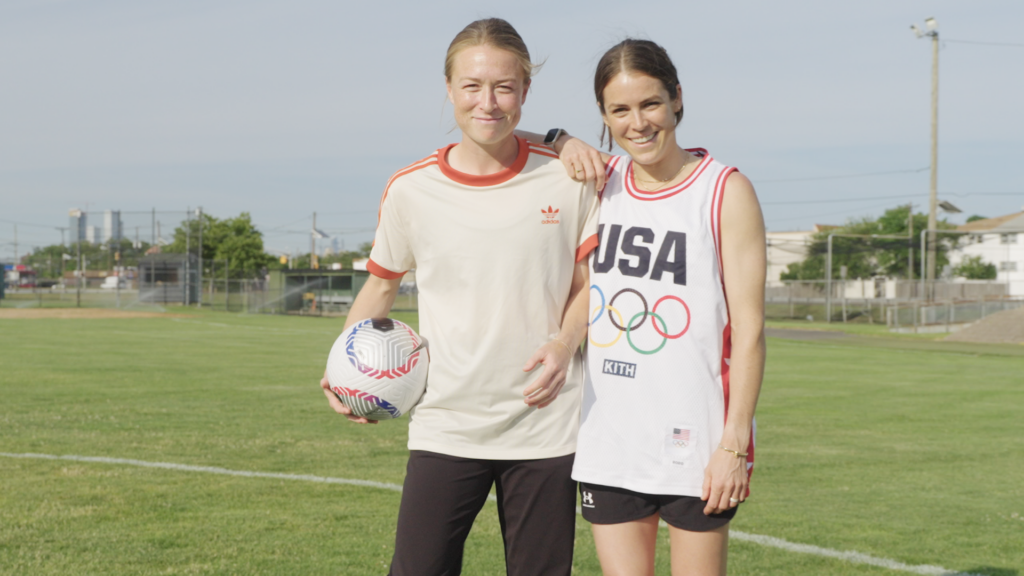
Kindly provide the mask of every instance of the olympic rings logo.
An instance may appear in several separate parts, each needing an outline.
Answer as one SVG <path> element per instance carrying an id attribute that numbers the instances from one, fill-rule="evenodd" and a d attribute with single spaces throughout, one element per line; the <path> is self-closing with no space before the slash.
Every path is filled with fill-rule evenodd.
<path id="1" fill-rule="evenodd" d="M 601 348 L 609 348 L 618 343 L 624 332 L 627 341 L 631 348 L 640 354 L 651 355 L 660 351 L 669 340 L 677 339 L 686 334 L 690 326 L 691 314 L 688 305 L 680 298 L 674 295 L 666 295 L 656 301 L 653 308 L 649 308 L 647 299 L 637 290 L 630 288 L 623 288 L 613 295 L 610 301 L 606 302 L 604 292 L 596 285 L 591 285 L 590 291 L 596 290 L 602 303 L 591 311 L 591 318 L 588 325 L 592 326 L 604 316 L 606 311 L 608 320 L 618 333 L 611 341 L 601 343 L 596 341 L 591 330 L 589 340 L 592 345 Z M 667 301 L 675 301 L 682 305 L 686 313 L 686 321 L 681 331 L 673 334 L 668 333 L 668 329 L 665 321 L 657 312 L 660 306 Z M 662 342 L 655 348 L 648 350 L 641 349 L 633 341 L 632 334 L 643 326 L 649 315 L 651 319 L 651 325 L 656 333 L 662 337 Z M 622 314 L 615 304 L 618 298 L 626 294 L 636 295 L 643 307 L 643 311 L 635 313 L 626 323 Z"/>

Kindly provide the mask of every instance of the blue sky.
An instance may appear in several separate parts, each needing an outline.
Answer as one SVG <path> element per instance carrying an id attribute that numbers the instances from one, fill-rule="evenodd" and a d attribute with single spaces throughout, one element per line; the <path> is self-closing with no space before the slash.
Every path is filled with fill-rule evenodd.
<path id="1" fill-rule="evenodd" d="M 995 216 L 1023 209 L 1024 179 L 1018 167 L 1024 154 L 1024 47 L 965 44 L 953 40 L 1024 44 L 1024 4 L 1015 1 L 713 2 L 641 2 L 628 9 L 620 2 L 368 2 L 248 0 L 149 2 L 114 0 L 4 0 L 0 12 L 0 260 L 12 257 L 13 222 L 18 222 L 19 249 L 58 242 L 70 207 L 124 210 L 126 233 L 149 237 L 150 209 L 177 212 L 160 215 L 165 234 L 191 205 L 223 218 L 247 210 L 265 233 L 269 249 L 307 251 L 309 216 L 318 211 L 318 225 L 352 247 L 371 238 L 378 198 L 390 173 L 459 137 L 444 98 L 442 68 L 445 49 L 457 31 L 474 18 L 500 15 L 518 28 L 536 60 L 546 60 L 525 106 L 522 127 L 541 132 L 558 125 L 594 143 L 601 127 L 592 92 L 592 70 L 603 51 L 626 36 L 647 37 L 666 46 L 680 71 L 687 112 L 678 138 L 684 145 L 706 147 L 717 159 L 740 168 L 755 182 L 770 230 L 805 229 L 815 223 L 838 223 L 911 201 L 927 209 L 928 171 L 929 155 L 930 45 L 912 35 L 909 25 L 936 16 L 944 42 L 940 54 L 940 196 L 962 208 L 966 214 Z M 880 172 L 903 173 L 840 179 L 807 179 Z"/>

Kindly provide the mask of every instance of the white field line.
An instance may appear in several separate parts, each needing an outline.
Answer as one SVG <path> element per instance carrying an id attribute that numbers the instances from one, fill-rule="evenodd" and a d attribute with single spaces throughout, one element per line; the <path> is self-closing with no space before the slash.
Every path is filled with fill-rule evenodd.
<path id="1" fill-rule="evenodd" d="M 59 460 L 111 464 L 116 464 L 191 472 L 198 472 L 243 477 L 264 478 L 360 486 L 402 492 L 402 486 L 395 484 L 355 479 L 350 479 L 309 475 L 233 470 L 219 467 L 201 466 L 118 458 L 28 453 L 12 453 L 0 452 L 0 457 L 27 459 Z M 730 530 L 730 538 L 797 553 L 808 554 L 837 559 L 856 564 L 865 564 L 898 571 L 929 576 L 983 576 L 974 574 L 953 571 L 942 567 L 929 565 L 910 565 L 889 559 L 876 557 L 853 551 L 842 551 L 805 544 L 794 543 L 778 538 Z M 493 494 L 487 498 L 492 501 L 497 500 Z M 577 513 L 582 512 L 577 507 Z M 667 525 L 661 522 L 662 527 Z"/>
<path id="2" fill-rule="evenodd" d="M 130 459 L 68 455 L 56 455 L 25 453 L 20 454 L 0 452 L 0 456 L 12 458 L 63 460 L 112 464 L 118 464 L 192 472 L 199 472 L 224 475 L 245 477 L 266 478 L 350 485 L 377 488 L 402 492 L 402 487 L 398 485 L 372 481 L 305 475 L 265 472 L 259 472 L 232 470 L 218 467 L 199 466 L 160 462 L 145 461 Z"/>

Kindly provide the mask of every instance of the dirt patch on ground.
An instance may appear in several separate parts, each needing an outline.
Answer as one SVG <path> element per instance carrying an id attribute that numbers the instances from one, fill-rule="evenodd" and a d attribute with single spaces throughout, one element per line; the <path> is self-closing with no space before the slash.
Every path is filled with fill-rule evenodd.
<path id="1" fill-rule="evenodd" d="M 23 309 L 13 308 L 0 308 L 0 319 L 42 319 L 46 318 L 67 319 L 98 319 L 131 318 L 178 317 L 184 317 L 187 315 L 155 312 L 128 311 L 113 309 L 91 308 L 27 308 Z"/>
<path id="2" fill-rule="evenodd" d="M 1024 307 L 1012 310 L 1008 310 L 988 316 L 952 334 L 943 340 L 947 341 L 982 343 L 1001 343 L 1024 344 Z"/>

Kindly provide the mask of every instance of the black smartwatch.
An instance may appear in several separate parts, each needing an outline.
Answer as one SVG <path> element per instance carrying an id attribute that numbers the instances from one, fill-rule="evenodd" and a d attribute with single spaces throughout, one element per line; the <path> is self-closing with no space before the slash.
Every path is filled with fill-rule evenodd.
<path id="1" fill-rule="evenodd" d="M 544 145 L 551 146 L 563 135 L 567 134 L 567 132 L 560 128 L 553 128 L 548 131 L 543 142 Z"/>

